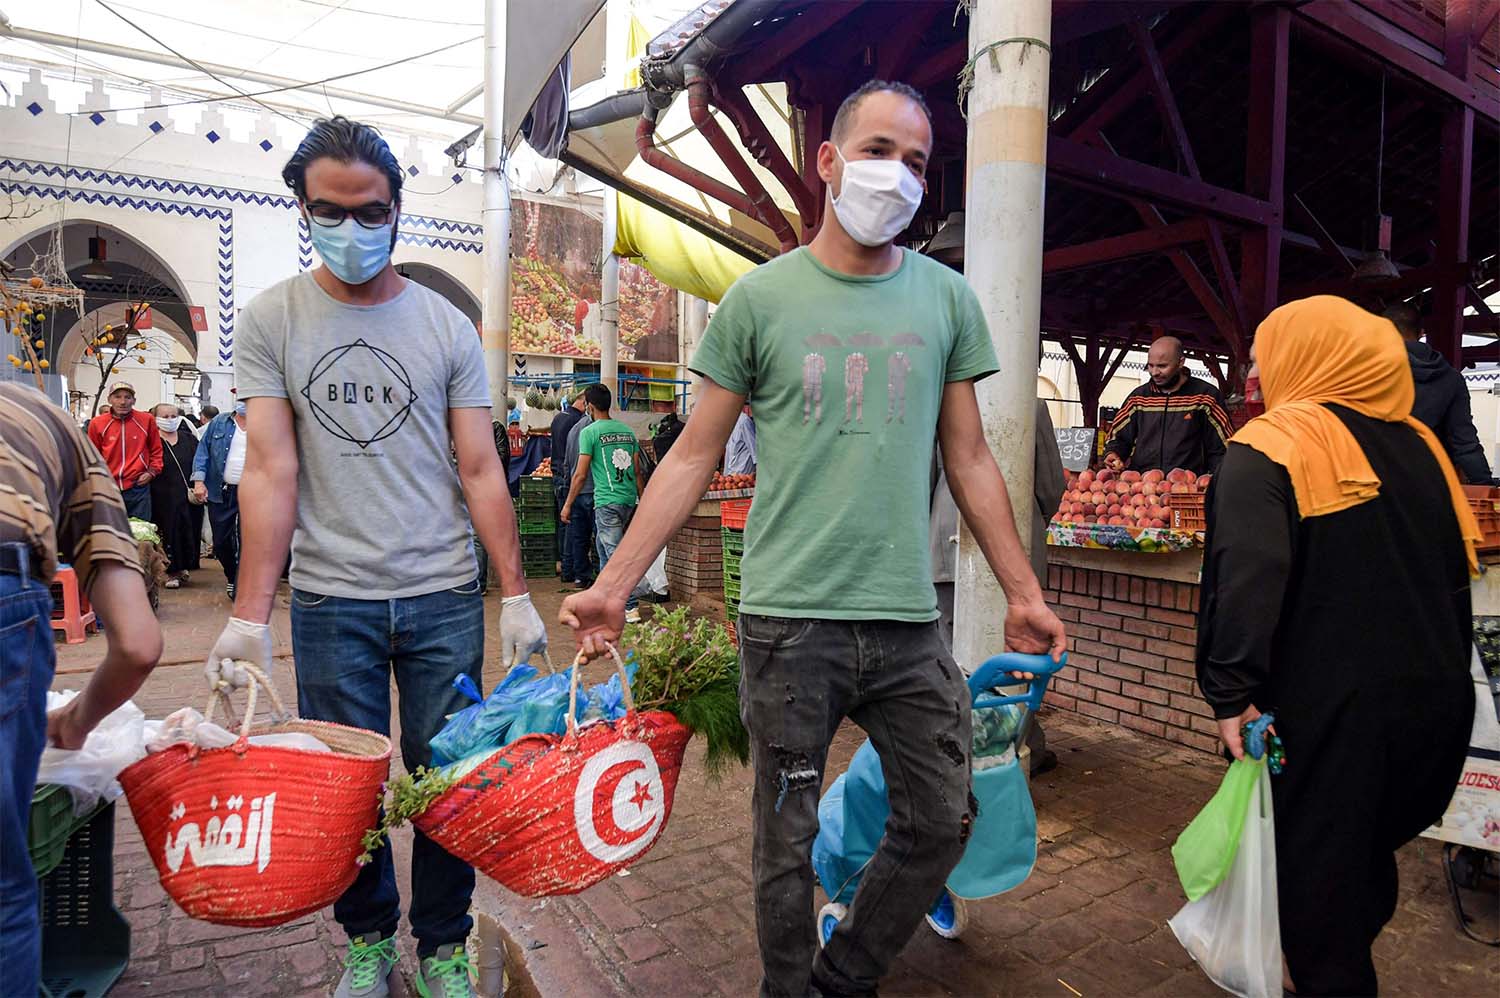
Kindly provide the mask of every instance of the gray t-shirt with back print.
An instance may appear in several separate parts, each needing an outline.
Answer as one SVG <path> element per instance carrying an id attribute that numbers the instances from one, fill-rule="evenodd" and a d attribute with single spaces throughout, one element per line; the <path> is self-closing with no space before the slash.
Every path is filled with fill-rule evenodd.
<path id="1" fill-rule="evenodd" d="M 376 306 L 354 306 L 334 300 L 306 272 L 262 292 L 239 315 L 235 351 L 237 398 L 283 397 L 292 404 L 299 464 L 297 513 L 290 581 L 294 588 L 317 594 L 360 599 L 387 599 L 426 594 L 471 583 L 477 573 L 467 511 L 452 461 L 448 409 L 491 407 L 479 335 L 464 315 L 436 293 L 410 280 L 396 298 Z"/>

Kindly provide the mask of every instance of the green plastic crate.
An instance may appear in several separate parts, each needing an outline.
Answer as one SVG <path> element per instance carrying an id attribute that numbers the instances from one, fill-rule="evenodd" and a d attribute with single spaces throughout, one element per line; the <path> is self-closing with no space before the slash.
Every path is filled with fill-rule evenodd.
<path id="1" fill-rule="evenodd" d="M 742 555 L 744 550 L 744 532 L 725 527 L 720 529 L 722 534 L 722 547 L 726 557 L 732 552 L 737 555 Z"/>
<path id="2" fill-rule="evenodd" d="M 726 604 L 732 601 L 737 605 L 740 598 L 740 584 L 738 580 L 725 580 L 724 587 L 724 591 L 726 600 Z"/>
<path id="3" fill-rule="evenodd" d="M 44 877 L 60 863 L 70 836 L 92 818 L 94 810 L 79 816 L 74 816 L 72 796 L 65 787 L 49 784 L 35 788 L 33 795 L 29 822 L 28 841 L 31 860 L 37 876 Z"/>
<path id="4" fill-rule="evenodd" d="M 520 493 L 523 498 L 536 495 L 544 496 L 550 499 L 553 494 L 553 477 L 522 476 L 520 480 Z"/>
<path id="5" fill-rule="evenodd" d="M 113 846 L 116 808 L 111 802 L 93 813 L 92 817 L 68 839 L 60 864 L 39 882 L 42 961 L 41 994 L 47 998 L 98 998 L 105 995 L 127 968 L 130 950 L 130 926 L 114 904 Z"/>
<path id="6" fill-rule="evenodd" d="M 518 531 L 523 537 L 533 535 L 555 535 L 558 524 L 557 520 L 530 520 L 522 518 L 518 520 Z"/>

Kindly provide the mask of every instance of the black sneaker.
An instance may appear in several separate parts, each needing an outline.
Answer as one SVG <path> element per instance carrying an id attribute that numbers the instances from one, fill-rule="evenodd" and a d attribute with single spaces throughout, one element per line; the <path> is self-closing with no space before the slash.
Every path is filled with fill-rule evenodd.
<path id="1" fill-rule="evenodd" d="M 232 602 L 235 598 L 236 594 L 236 587 L 234 583 L 226 583 L 226 595 Z"/>

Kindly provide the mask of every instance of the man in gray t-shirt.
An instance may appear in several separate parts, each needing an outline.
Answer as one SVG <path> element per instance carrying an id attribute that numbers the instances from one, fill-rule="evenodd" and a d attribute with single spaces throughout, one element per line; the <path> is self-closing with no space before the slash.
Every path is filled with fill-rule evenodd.
<path id="1" fill-rule="evenodd" d="M 392 675 L 399 695 L 402 758 L 408 772 L 431 762 L 430 740 L 467 701 L 452 685 L 461 674 L 480 681 L 484 642 L 483 605 L 468 522 L 494 561 L 504 590 L 499 625 L 502 654 L 509 663 L 546 648 L 546 630 L 531 603 L 522 572 L 514 510 L 491 432 L 491 410 L 480 343 L 472 324 L 439 295 L 400 276 L 391 265 L 403 173 L 383 139 L 370 127 L 338 118 L 317 122 L 282 172 L 305 218 L 323 266 L 277 284 L 254 299 L 239 318 L 235 360 L 238 399 L 248 400 L 249 447 L 239 493 L 243 542 L 234 613 L 210 654 L 205 670 L 214 684 L 242 685 L 248 662 L 268 672 L 271 662 L 270 608 L 289 546 L 292 552 L 291 628 L 300 715 L 388 734 Z M 418 991 L 448 998 L 472 995 L 464 947 L 475 871 L 417 831 L 412 851 L 410 923 L 419 956 Z M 351 943 L 335 998 L 384 998 L 395 959 L 400 899 L 389 845 L 378 850 L 333 908 Z"/>

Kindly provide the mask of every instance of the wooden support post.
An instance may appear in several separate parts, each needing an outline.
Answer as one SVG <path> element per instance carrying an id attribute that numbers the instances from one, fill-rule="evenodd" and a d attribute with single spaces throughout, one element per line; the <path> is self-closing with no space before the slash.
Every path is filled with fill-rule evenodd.
<path id="1" fill-rule="evenodd" d="M 1446 270 L 1433 289 L 1432 319 L 1426 326 L 1429 344 L 1456 366 L 1462 367 L 1463 313 L 1467 304 L 1469 275 L 1464 270 L 1468 262 L 1469 222 L 1472 191 L 1472 157 L 1474 133 L 1474 111 L 1471 105 L 1460 105 L 1444 111 L 1440 135 L 1437 262 Z M 1470 0 L 1455 0 L 1447 6 L 1444 43 L 1445 69 L 1460 80 L 1468 80 L 1474 9 Z"/>
<path id="2" fill-rule="evenodd" d="M 1278 303 L 1281 240 L 1284 223 L 1284 191 L 1290 11 L 1282 6 L 1262 6 L 1251 10 L 1252 25 L 1246 170 L 1246 192 L 1270 205 L 1275 216 L 1264 225 L 1250 230 L 1241 238 L 1241 287 L 1247 328 L 1254 328 Z"/>

